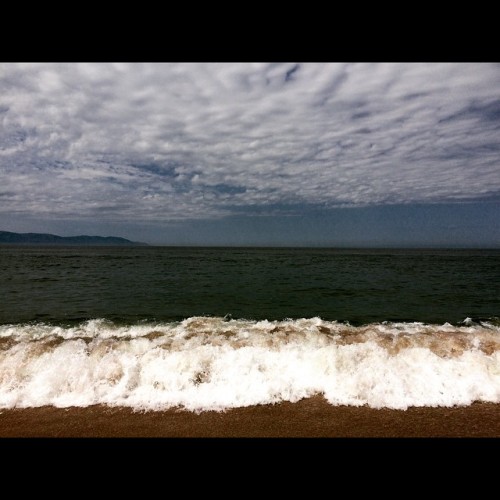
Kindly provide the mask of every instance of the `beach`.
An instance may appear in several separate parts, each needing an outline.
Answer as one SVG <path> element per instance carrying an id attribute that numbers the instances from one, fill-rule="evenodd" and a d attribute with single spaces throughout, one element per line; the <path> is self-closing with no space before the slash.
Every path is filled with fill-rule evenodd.
<path id="1" fill-rule="evenodd" d="M 159 411 L 138 412 L 126 407 L 109 407 L 102 405 L 83 407 L 57 408 L 49 406 L 35 408 L 0 410 L 0 437 L 32 438 L 39 437 L 152 437 L 185 438 L 334 438 L 356 437 L 365 438 L 491 437 L 500 437 L 500 405 L 491 403 L 475 403 L 469 406 L 453 407 L 412 407 L 406 410 L 378 409 L 349 406 L 332 406 L 320 395 L 293 403 L 285 402 L 274 405 L 260 405 L 233 409 L 222 412 L 208 412 L 196 413 L 178 409 Z"/>
<path id="2" fill-rule="evenodd" d="M 0 247 L 0 437 L 100 437 L 231 438 L 500 437 L 500 319 L 498 315 L 499 250 L 400 250 L 311 248 L 77 247 Z"/>

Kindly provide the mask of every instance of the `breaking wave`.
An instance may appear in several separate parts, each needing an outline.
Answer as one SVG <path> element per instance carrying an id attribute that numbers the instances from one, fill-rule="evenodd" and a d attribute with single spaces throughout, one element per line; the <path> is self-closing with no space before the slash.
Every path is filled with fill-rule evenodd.
<path id="1" fill-rule="evenodd" d="M 461 325 L 387 322 L 356 326 L 314 318 L 277 321 L 228 320 L 220 317 L 191 317 L 181 322 L 120 325 L 104 319 L 96 319 L 66 328 L 43 323 L 0 325 L 0 408 L 22 408 L 49 405 L 64 407 L 100 404 L 131 407 L 138 410 L 160 410 L 176 407 L 198 412 L 298 400 L 321 393 L 330 404 L 402 409 L 412 406 L 445 406 L 468 405 L 476 401 L 500 402 L 500 323 L 495 319 L 488 321 L 473 321 L 467 318 Z"/>

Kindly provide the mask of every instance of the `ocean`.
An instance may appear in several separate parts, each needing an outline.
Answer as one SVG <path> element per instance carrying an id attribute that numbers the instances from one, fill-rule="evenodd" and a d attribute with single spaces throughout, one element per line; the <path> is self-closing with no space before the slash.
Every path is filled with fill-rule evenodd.
<path id="1" fill-rule="evenodd" d="M 292 248 L 84 247 L 0 246 L 0 408 L 63 407 L 96 405 L 125 406 L 140 410 L 159 410 L 178 407 L 197 412 L 300 400 L 320 393 L 331 404 L 403 409 L 413 406 L 444 406 L 469 405 L 475 401 L 500 402 L 500 250 L 413 250 Z"/>

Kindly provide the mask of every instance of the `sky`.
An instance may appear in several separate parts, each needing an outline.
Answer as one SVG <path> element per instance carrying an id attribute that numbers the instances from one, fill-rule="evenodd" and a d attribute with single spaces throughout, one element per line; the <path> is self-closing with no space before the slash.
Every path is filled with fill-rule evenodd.
<path id="1" fill-rule="evenodd" d="M 500 64 L 478 63 L 5 63 L 0 64 L 0 230 L 19 232 L 44 232 L 67 236 L 83 234 L 120 237 L 160 245 L 323 246 L 346 247 L 500 247 Z"/>

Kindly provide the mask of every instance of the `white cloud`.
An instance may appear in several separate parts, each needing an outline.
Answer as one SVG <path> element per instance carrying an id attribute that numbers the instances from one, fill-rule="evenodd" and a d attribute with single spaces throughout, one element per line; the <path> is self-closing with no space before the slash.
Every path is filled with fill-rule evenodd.
<path id="1" fill-rule="evenodd" d="M 500 146 L 497 139 L 500 120 L 500 66 L 487 64 L 206 64 L 119 64 L 4 64 L 0 66 L 0 181 L 2 193 L 0 212 L 114 220 L 165 220 L 224 216 L 231 213 L 250 213 L 253 206 L 261 214 L 268 207 L 332 206 L 447 201 L 484 198 L 500 193 Z"/>

